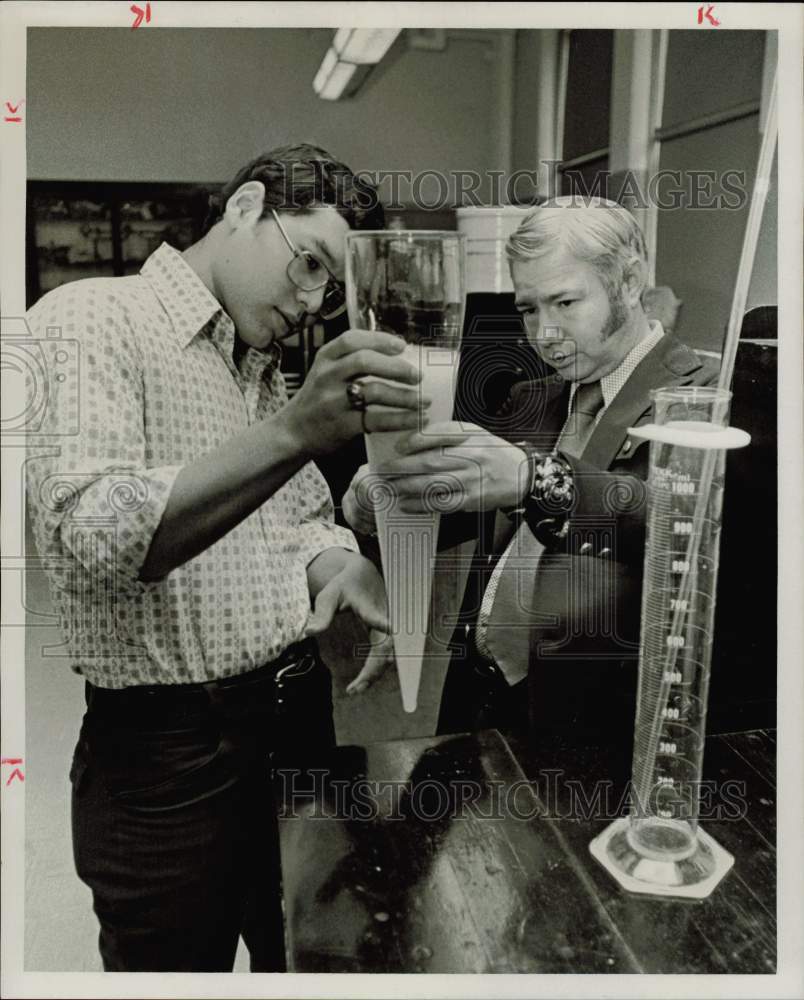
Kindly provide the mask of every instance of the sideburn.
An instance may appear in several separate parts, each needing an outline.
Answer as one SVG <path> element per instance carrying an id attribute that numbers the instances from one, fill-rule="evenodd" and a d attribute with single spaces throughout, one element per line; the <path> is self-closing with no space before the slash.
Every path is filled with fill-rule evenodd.
<path id="1" fill-rule="evenodd" d="M 605 341 L 625 324 L 628 319 L 628 312 L 622 292 L 615 293 L 609 292 L 608 298 L 609 304 L 609 314 L 606 322 L 601 331 L 601 339 Z"/>

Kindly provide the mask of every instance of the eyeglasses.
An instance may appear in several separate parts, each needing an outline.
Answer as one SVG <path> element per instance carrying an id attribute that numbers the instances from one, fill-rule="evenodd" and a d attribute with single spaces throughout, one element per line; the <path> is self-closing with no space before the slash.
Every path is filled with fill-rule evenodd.
<path id="1" fill-rule="evenodd" d="M 287 277 L 295 287 L 305 291 L 314 291 L 320 288 L 325 289 L 321 305 L 317 313 L 325 320 L 333 319 L 345 310 L 345 287 L 318 258 L 308 251 L 298 249 L 291 240 L 276 211 L 272 209 L 272 215 L 288 247 L 293 255 L 286 269 Z"/>

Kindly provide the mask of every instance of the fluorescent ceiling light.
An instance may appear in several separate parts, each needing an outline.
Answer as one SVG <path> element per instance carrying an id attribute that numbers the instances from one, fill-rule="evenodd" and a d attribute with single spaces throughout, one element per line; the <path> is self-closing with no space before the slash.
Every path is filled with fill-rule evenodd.
<path id="1" fill-rule="evenodd" d="M 329 48 L 326 53 L 318 70 L 313 82 L 313 88 L 318 95 L 325 86 L 337 64 L 337 55 L 333 49 Z"/>
<path id="2" fill-rule="evenodd" d="M 314 81 L 314 89 L 320 98 L 328 100 L 336 100 L 340 98 L 347 88 L 358 68 L 355 64 L 344 62 L 339 62 L 335 59 L 334 64 L 329 71 L 329 75 L 320 80 L 324 68 L 323 63 Z"/>
<path id="3" fill-rule="evenodd" d="M 341 28 L 336 33 L 332 45 L 341 60 L 359 64 L 376 64 L 383 58 L 402 29 L 357 29 Z"/>
<path id="4" fill-rule="evenodd" d="M 402 29 L 360 29 L 340 28 L 335 34 L 332 45 L 327 51 L 313 82 L 314 92 L 322 99 L 337 100 L 349 90 L 355 92 L 369 71 L 368 67 L 377 63 L 383 58 Z"/>

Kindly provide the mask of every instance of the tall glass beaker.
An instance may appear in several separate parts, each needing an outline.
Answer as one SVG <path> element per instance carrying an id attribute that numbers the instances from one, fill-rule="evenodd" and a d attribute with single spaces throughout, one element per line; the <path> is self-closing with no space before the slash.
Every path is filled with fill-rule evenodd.
<path id="1" fill-rule="evenodd" d="M 639 676 L 635 727 L 630 817 L 616 821 L 589 845 L 593 855 L 627 888 L 636 892 L 704 898 L 732 866 L 734 859 L 698 826 L 702 765 L 715 607 L 726 450 L 746 445 L 751 440 L 745 432 L 726 426 L 731 392 L 713 387 L 678 387 L 653 391 L 653 424 L 628 430 L 631 436 L 650 439 L 647 531 L 642 600 Z"/>
<path id="2" fill-rule="evenodd" d="M 422 373 L 421 394 L 432 401 L 428 413 L 430 423 L 448 421 L 452 418 L 465 302 L 465 236 L 452 231 L 394 230 L 353 232 L 347 236 L 346 271 L 347 308 L 351 327 L 395 333 L 407 342 L 403 357 Z M 395 444 L 406 432 L 373 432 L 364 436 L 370 468 L 380 479 L 370 490 L 373 499 L 403 706 L 407 712 L 415 711 L 429 621 L 430 599 L 439 525 L 441 497 L 449 494 L 435 481 L 426 495 L 431 510 L 417 515 L 400 511 L 392 482 L 381 479 L 387 462 L 399 457 Z"/>

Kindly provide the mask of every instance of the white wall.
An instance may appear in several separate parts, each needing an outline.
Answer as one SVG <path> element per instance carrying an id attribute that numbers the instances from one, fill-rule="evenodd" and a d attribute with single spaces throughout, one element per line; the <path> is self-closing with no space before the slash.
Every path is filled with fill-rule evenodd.
<path id="1" fill-rule="evenodd" d="M 763 214 L 762 221 L 746 307 L 750 309 L 760 305 L 771 305 L 778 304 L 778 267 L 777 263 L 778 217 L 778 186 L 777 181 L 778 157 L 775 157 L 772 169 L 771 182 Z"/>
<path id="2" fill-rule="evenodd" d="M 28 172 L 32 179 L 141 180 L 212 182 L 227 180 L 241 164 L 260 151 L 290 140 L 314 140 L 357 169 L 470 170 L 484 171 L 495 168 L 495 66 L 483 41 L 451 37 L 444 52 L 410 50 L 403 38 L 354 99 L 337 102 L 320 101 L 312 91 L 312 80 L 333 33 L 327 29 L 150 29 L 134 33 L 127 29 L 30 29 L 28 45 Z"/>
<path id="3" fill-rule="evenodd" d="M 316 98 L 311 82 L 333 33 L 327 29 L 99 29 L 30 29 L 28 45 L 28 172 L 33 179 L 217 182 L 229 179 L 241 164 L 260 151 L 293 139 L 319 142 L 356 169 L 487 173 L 506 164 L 506 151 L 499 149 L 497 66 L 491 49 L 476 33 L 449 32 L 444 52 L 410 49 L 404 36 L 354 99 L 327 103 Z M 718 346 L 725 322 L 746 208 L 740 213 L 674 213 L 660 222 L 657 280 L 671 284 L 685 301 L 681 334 L 701 346 Z M 676 32 L 669 61 L 665 123 L 759 96 L 762 49 L 760 32 L 708 34 Z M 555 112 L 538 83 L 546 31 L 517 31 L 511 163 L 513 170 L 535 168 L 537 160 L 553 153 L 545 147 Z M 751 180 L 758 144 L 755 127 L 737 125 L 703 134 L 692 159 L 680 155 L 680 167 L 745 169 Z M 752 300 L 775 301 L 774 204 L 765 221 Z M 667 145 L 663 167 L 690 144 L 682 140 L 674 150 Z M 429 201 L 438 197 L 438 186 L 432 180 L 419 192 Z M 400 186 L 402 202 L 411 203 L 410 186 Z"/>

